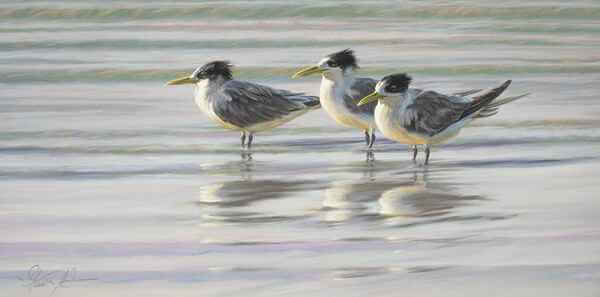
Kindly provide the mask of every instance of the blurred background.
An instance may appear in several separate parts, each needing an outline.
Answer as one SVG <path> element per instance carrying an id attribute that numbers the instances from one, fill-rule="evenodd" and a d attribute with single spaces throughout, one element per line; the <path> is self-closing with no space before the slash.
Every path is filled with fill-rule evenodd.
<path id="1" fill-rule="evenodd" d="M 568 1 L 290 1 L 22 1 L 0 1 L 0 226 L 0 295 L 7 296 L 303 296 L 423 295 L 428 296 L 600 296 L 600 205 L 598 201 L 600 164 L 600 2 L 588 0 Z M 386 140 L 378 133 L 374 162 L 366 162 L 362 133 L 336 125 L 322 110 L 311 112 L 282 127 L 255 136 L 253 161 L 241 159 L 238 133 L 220 129 L 195 107 L 192 86 L 165 86 L 166 81 L 188 73 L 212 59 L 228 59 L 236 65 L 235 78 L 318 95 L 320 78 L 289 79 L 298 68 L 314 64 L 327 54 L 346 48 L 354 49 L 359 59 L 359 75 L 378 78 L 397 71 L 412 74 L 414 86 L 444 92 L 496 86 L 508 78 L 514 81 L 504 96 L 532 92 L 531 96 L 502 107 L 499 115 L 475 122 L 450 143 L 434 149 L 429 167 L 411 163 L 407 147 Z M 36 264 L 47 272 L 76 269 L 79 275 L 67 286 L 33 286 L 27 271 Z"/>

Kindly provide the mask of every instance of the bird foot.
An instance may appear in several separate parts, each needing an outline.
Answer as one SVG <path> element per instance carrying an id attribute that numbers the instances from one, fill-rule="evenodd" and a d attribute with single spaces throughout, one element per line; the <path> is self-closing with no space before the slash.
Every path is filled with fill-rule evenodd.
<path id="1" fill-rule="evenodd" d="M 367 150 L 366 153 L 366 162 L 369 163 L 373 162 L 375 161 L 374 152 L 371 150 Z"/>
<path id="2" fill-rule="evenodd" d="M 247 150 L 242 150 L 241 153 L 241 157 L 243 161 L 251 161 L 252 159 L 252 152 L 251 152 Z"/>

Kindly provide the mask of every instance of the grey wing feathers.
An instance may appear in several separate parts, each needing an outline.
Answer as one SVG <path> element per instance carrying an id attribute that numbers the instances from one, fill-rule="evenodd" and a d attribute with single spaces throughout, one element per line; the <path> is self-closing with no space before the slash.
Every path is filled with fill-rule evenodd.
<path id="1" fill-rule="evenodd" d="M 403 125 L 408 131 L 414 132 L 431 136 L 436 134 L 442 131 L 452 124 L 459 120 L 464 112 L 471 104 L 467 102 L 461 102 L 455 98 L 432 91 L 426 91 L 419 94 L 411 105 L 407 107 Z"/>
<path id="2" fill-rule="evenodd" d="M 280 90 L 252 83 L 232 80 L 225 83 L 215 96 L 214 106 L 213 104 L 215 114 L 224 121 L 232 124 L 238 127 L 247 127 L 255 124 L 272 121 L 282 117 L 286 116 L 292 112 L 308 108 L 312 105 L 318 105 L 318 98 L 311 96 L 305 96 L 301 93 L 294 93 L 284 90 Z"/>
<path id="3" fill-rule="evenodd" d="M 356 113 L 362 113 L 373 114 L 377 103 L 376 101 L 371 103 L 366 104 L 361 106 L 357 106 L 357 104 L 361 99 L 374 92 L 377 81 L 373 79 L 367 78 L 356 78 L 350 88 L 344 95 L 344 104 L 351 112 Z"/>
<path id="4" fill-rule="evenodd" d="M 448 96 L 431 91 L 427 91 L 419 94 L 415 99 L 413 104 L 407 107 L 406 114 L 404 118 L 404 126 L 410 131 L 431 136 L 440 132 L 457 122 L 473 114 L 473 118 L 487 117 L 497 114 L 499 106 L 519 99 L 528 95 L 528 94 L 506 98 L 494 101 L 511 83 L 510 79 L 500 86 L 474 98 L 472 102 L 466 102 L 455 96 Z"/>

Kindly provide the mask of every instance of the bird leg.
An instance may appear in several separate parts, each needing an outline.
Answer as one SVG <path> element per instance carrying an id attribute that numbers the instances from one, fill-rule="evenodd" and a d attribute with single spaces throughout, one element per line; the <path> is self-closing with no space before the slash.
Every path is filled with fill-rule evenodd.
<path id="1" fill-rule="evenodd" d="M 240 139 L 241 141 L 241 149 L 243 150 L 245 148 L 246 134 L 243 130 L 241 133 Z"/>
<path id="2" fill-rule="evenodd" d="M 417 153 L 418 155 L 418 150 L 417 145 L 414 145 L 412 146 L 413 150 L 413 156 L 412 160 L 415 161 L 416 161 Z"/>
<path id="3" fill-rule="evenodd" d="M 253 139 L 253 133 L 249 133 L 248 138 L 247 149 L 250 150 L 251 148 L 252 143 Z"/>
<path id="4" fill-rule="evenodd" d="M 372 129 L 370 132 L 371 132 L 370 142 L 369 145 L 369 149 L 373 149 L 372 148 L 376 139 L 375 133 Z"/>
<path id="5" fill-rule="evenodd" d="M 425 162 L 424 164 L 427 165 L 429 160 L 430 152 L 430 147 L 429 145 L 425 145 L 425 151 L 426 155 Z"/>
<path id="6" fill-rule="evenodd" d="M 365 135 L 365 138 L 366 146 L 369 146 L 370 140 L 370 136 L 368 130 L 366 130 L 364 131 Z"/>

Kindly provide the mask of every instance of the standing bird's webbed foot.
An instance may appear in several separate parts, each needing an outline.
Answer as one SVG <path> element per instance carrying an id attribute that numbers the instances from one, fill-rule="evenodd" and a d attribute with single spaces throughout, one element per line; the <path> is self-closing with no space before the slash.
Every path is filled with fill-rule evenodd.
<path id="1" fill-rule="evenodd" d="M 366 161 L 367 163 L 371 163 L 375 161 L 375 159 L 373 151 L 368 150 L 366 153 Z"/>
<path id="2" fill-rule="evenodd" d="M 245 151 L 245 150 L 241 152 L 241 157 L 243 161 L 251 161 L 253 160 L 252 155 L 252 153 L 248 151 Z"/>

